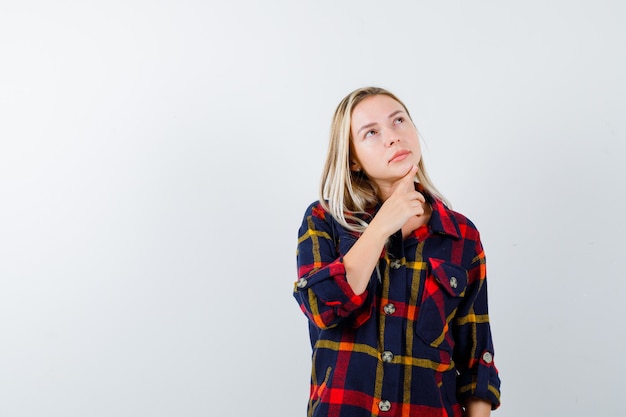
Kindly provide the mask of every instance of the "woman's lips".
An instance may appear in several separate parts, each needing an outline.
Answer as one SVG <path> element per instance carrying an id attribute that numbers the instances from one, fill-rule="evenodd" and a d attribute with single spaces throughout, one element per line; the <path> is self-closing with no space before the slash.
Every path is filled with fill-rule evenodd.
<path id="1" fill-rule="evenodd" d="M 401 150 L 401 151 L 396 152 L 389 161 L 389 163 L 398 162 L 403 160 L 408 156 L 410 152 L 405 150 Z"/>

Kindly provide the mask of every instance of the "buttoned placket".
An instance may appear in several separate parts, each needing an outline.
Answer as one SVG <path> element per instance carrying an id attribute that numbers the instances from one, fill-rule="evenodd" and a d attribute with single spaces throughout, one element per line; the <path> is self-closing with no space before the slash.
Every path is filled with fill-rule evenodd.
<path id="1" fill-rule="evenodd" d="M 404 317 L 398 315 L 394 300 L 405 300 L 405 276 L 407 272 L 403 255 L 403 242 L 400 234 L 392 239 L 393 245 L 388 253 L 387 267 L 382 269 L 387 276 L 383 278 L 383 295 L 387 293 L 389 302 L 382 306 L 382 313 L 379 317 L 384 330 L 381 343 L 380 359 L 383 363 L 383 376 L 382 393 L 378 408 L 382 412 L 391 412 L 392 403 L 402 398 L 398 382 L 402 378 L 400 365 L 394 362 L 395 357 L 403 353 L 398 350 L 402 345 Z"/>

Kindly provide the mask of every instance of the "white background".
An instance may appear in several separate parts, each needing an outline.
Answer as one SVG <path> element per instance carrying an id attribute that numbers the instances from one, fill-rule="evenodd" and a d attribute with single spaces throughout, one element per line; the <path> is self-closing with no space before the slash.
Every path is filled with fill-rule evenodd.
<path id="1" fill-rule="evenodd" d="M 608 416 L 623 413 L 625 281 L 624 275 L 626 110 L 626 7 L 621 0 L 429 1 L 173 1 L 20 1 L 0 0 L 0 417 L 190 416 L 304 417 L 308 391 L 310 351 L 306 322 L 290 292 L 296 278 L 295 251 L 298 228 L 306 205 L 316 199 L 332 112 L 341 98 L 355 88 L 370 84 L 388 88 L 406 102 L 424 139 L 424 159 L 435 182 L 457 210 L 469 216 L 481 230 L 488 261 L 490 308 L 504 403 L 494 416 Z"/>

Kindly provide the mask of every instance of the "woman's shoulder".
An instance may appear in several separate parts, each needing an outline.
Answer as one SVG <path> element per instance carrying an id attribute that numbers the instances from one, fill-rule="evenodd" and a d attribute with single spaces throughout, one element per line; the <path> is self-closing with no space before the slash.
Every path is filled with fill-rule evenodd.
<path id="1" fill-rule="evenodd" d="M 450 232 L 454 229 L 456 229 L 456 234 L 460 237 L 475 237 L 479 232 L 477 226 L 468 216 L 456 210 L 449 207 L 439 199 L 435 205 L 437 209 L 439 219 L 438 222 L 445 231 Z"/>
<path id="2" fill-rule="evenodd" d="M 449 211 L 450 215 L 454 217 L 457 222 L 461 225 L 475 229 L 477 229 L 477 227 L 473 221 L 466 215 L 458 211 L 451 209 L 446 209 Z"/>
<path id="3" fill-rule="evenodd" d="M 327 210 L 328 204 L 323 204 L 321 200 L 316 200 L 309 203 L 304 212 L 303 218 L 303 222 L 307 222 L 311 218 L 315 223 L 319 222 L 330 223 L 334 223 L 333 215 Z"/>
<path id="4" fill-rule="evenodd" d="M 306 216 L 313 215 L 319 216 L 321 215 L 328 214 L 327 210 L 324 208 L 324 204 L 320 200 L 316 200 L 309 203 L 305 210 L 305 214 Z"/>

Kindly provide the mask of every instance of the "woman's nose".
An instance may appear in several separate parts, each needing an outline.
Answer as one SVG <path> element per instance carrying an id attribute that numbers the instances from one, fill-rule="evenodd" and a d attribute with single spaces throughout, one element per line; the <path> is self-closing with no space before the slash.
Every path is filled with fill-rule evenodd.
<path id="1" fill-rule="evenodd" d="M 390 134 L 387 139 L 386 142 L 387 142 L 387 146 L 391 146 L 397 142 L 401 141 L 400 140 L 398 137 L 392 134 Z"/>

